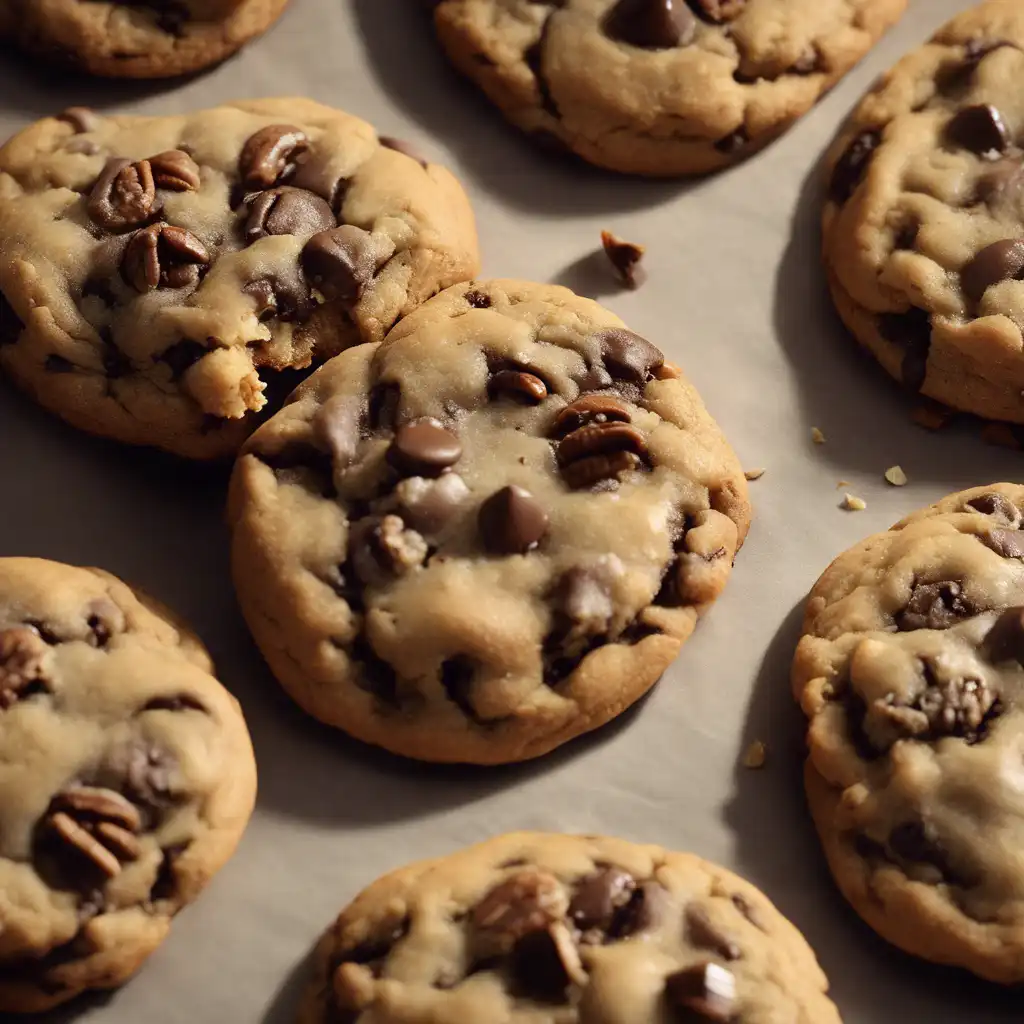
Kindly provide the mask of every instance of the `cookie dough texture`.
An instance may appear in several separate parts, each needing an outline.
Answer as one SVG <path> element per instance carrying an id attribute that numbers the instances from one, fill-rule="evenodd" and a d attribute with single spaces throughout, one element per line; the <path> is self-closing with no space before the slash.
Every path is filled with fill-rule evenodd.
<path id="1" fill-rule="evenodd" d="M 829 160 L 829 189 L 824 214 L 824 259 L 837 309 L 852 332 L 891 375 L 908 388 L 959 410 L 994 419 L 1024 423 L 1024 281 L 1024 100 L 1018 87 L 1024 68 L 1024 8 L 1014 0 L 992 0 L 956 16 L 925 46 L 905 57 L 865 98 L 835 144 Z"/>
<path id="2" fill-rule="evenodd" d="M 827 982 L 804 938 L 757 889 L 733 874 L 695 856 L 609 838 L 530 833 L 504 835 L 444 858 L 410 865 L 375 882 L 344 910 L 318 948 L 313 982 L 299 1016 L 299 1024 L 429 1024 L 660 1024 L 664 1021 L 839 1024 L 839 1014 L 826 995 Z"/>
<path id="3" fill-rule="evenodd" d="M 123 983 L 166 938 L 173 916 L 194 899 L 233 853 L 250 815 L 255 798 L 255 765 L 248 735 L 238 704 L 213 677 L 210 659 L 198 640 L 154 603 L 104 572 L 31 559 L 3 558 L 0 567 L 0 1012 L 42 1011 L 89 989 L 111 988 Z"/>
<path id="4" fill-rule="evenodd" d="M 681 0 L 439 0 L 433 17 L 441 44 L 457 68 L 481 87 L 512 123 L 540 139 L 554 140 L 592 163 L 621 172 L 663 176 L 710 172 L 742 159 L 785 130 L 862 57 L 907 6 L 904 0 Z"/>
<path id="5" fill-rule="evenodd" d="M 440 289 L 474 275 L 478 259 L 473 215 L 460 185 L 446 169 L 419 158 L 404 142 L 378 137 L 371 125 L 305 98 L 244 101 L 176 117 L 103 116 L 77 107 L 32 125 L 0 148 L 0 368 L 44 405 L 80 429 L 131 443 L 156 446 L 191 458 L 234 455 L 268 401 L 266 392 L 286 369 L 303 369 L 355 342 L 380 340 L 393 323 Z"/>
<path id="6" fill-rule="evenodd" d="M 749 523 L 746 481 L 734 455 L 696 393 L 653 345 L 626 330 L 615 315 L 565 289 L 510 280 L 450 288 L 401 322 L 382 345 L 353 348 L 330 362 L 296 391 L 286 408 L 250 439 L 235 470 L 230 496 L 234 573 L 243 610 L 258 643 L 283 687 L 311 714 L 373 744 L 423 760 L 498 763 L 535 757 L 613 718 L 655 684 L 725 584 Z"/>
<path id="7" fill-rule="evenodd" d="M 885 938 L 913 954 L 941 963 L 961 966 L 993 981 L 1016 984 L 1024 980 L 1024 881 L 1019 852 L 1024 844 L 1024 787 L 1019 766 L 1024 724 L 1020 701 L 1024 688 L 1024 485 L 1000 484 L 954 494 L 849 550 L 831 565 L 812 590 L 793 670 L 793 687 L 809 721 L 806 784 L 811 809 L 837 884 L 860 915 Z"/>
<path id="8" fill-rule="evenodd" d="M 289 0 L 176 0 L 172 3 L 155 0 L 148 4 L 129 4 L 107 0 L 0 0 L 0 37 L 10 37 L 24 49 L 70 67 L 101 76 L 135 78 L 163 78 L 195 72 L 222 61 L 269 28 L 285 10 Z"/>

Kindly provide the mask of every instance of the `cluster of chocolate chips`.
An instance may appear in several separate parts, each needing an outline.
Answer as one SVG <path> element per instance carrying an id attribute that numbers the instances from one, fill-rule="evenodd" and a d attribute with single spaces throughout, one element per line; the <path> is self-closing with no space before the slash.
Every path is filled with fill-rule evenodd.
<path id="1" fill-rule="evenodd" d="M 671 1014 L 694 1024 L 723 1024 L 733 1020 L 737 1007 L 736 979 L 726 964 L 740 960 L 744 954 L 736 939 L 719 928 L 701 904 L 688 904 L 679 925 L 670 924 L 670 893 L 654 878 L 640 880 L 622 868 L 604 863 L 569 888 L 551 873 L 516 862 L 518 869 L 489 891 L 467 915 L 469 960 L 466 976 L 489 969 L 504 974 L 514 996 L 557 1004 L 571 1002 L 574 993 L 587 986 L 586 948 L 610 944 L 670 927 L 680 927 L 680 938 L 705 956 L 667 976 L 662 995 Z M 359 976 L 365 969 L 378 978 L 391 951 L 409 932 L 409 920 L 388 927 L 386 936 L 338 954 L 329 965 L 334 1001 L 343 1021 L 356 1020 L 361 1007 Z M 736 895 L 732 904 L 758 928 L 757 915 L 744 897 Z M 437 981 L 438 987 L 453 988 L 463 978 L 447 975 Z"/>

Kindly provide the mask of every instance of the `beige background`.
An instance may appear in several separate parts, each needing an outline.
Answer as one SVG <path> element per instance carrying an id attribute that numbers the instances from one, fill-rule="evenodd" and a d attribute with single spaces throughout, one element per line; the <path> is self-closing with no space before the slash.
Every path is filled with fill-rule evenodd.
<path id="1" fill-rule="evenodd" d="M 225 66 L 182 84 L 108 84 L 66 79 L 0 53 L 0 133 L 76 102 L 156 114 L 254 95 L 304 94 L 342 107 L 416 143 L 460 174 L 476 205 L 487 274 L 562 282 L 601 299 L 686 368 L 747 465 L 768 470 L 752 487 L 757 519 L 728 591 L 649 700 L 611 728 L 535 765 L 498 771 L 429 770 L 377 755 L 305 719 L 283 699 L 248 641 L 231 594 L 220 520 L 224 475 L 75 435 L 5 388 L 0 389 L 0 551 L 97 564 L 133 580 L 185 613 L 209 643 L 251 723 L 261 771 L 260 807 L 239 853 L 198 905 L 180 917 L 171 939 L 136 980 L 107 1002 L 87 1004 L 81 1018 L 103 1024 L 290 1023 L 306 956 L 321 929 L 358 889 L 384 870 L 513 828 L 605 832 L 692 850 L 730 866 L 760 885 L 803 930 L 819 952 L 847 1024 L 982 1024 L 1020 1019 L 1020 998 L 911 962 L 873 937 L 846 908 L 829 881 L 803 808 L 799 779 L 801 722 L 789 696 L 787 674 L 803 595 L 832 557 L 861 537 L 955 488 L 1014 478 L 1023 457 L 986 446 L 968 430 L 931 435 L 912 425 L 897 388 L 856 352 L 829 309 L 817 260 L 818 158 L 842 118 L 874 76 L 965 4 L 956 0 L 914 0 L 911 12 L 854 74 L 792 132 L 746 165 L 696 184 L 633 181 L 568 167 L 536 153 L 447 69 L 435 51 L 426 21 L 411 0 L 296 0 L 277 29 Z M 649 282 L 635 294 L 616 292 L 601 261 L 588 258 L 603 227 L 648 245 Z M 761 773 L 736 766 L 747 743 L 756 737 L 768 742 L 771 760 Z M 862 513 L 840 511 L 839 478 L 868 502 Z M 911 480 L 902 491 L 887 486 L 881 473 L 898 462 Z M 811 445 L 810 426 L 824 430 L 826 446 Z"/>

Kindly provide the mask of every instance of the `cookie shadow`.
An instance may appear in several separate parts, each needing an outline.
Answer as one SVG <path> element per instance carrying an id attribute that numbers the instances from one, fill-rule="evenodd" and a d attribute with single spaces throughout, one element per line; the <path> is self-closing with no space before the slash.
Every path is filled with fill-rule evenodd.
<path id="1" fill-rule="evenodd" d="M 462 170 L 477 186 L 512 206 L 540 217 L 634 210 L 656 205 L 699 184 L 699 179 L 642 179 L 601 170 L 563 153 L 549 152 L 509 125 L 473 84 L 461 78 L 449 65 L 435 39 L 429 13 L 413 9 L 396 12 L 394 4 L 373 0 L 351 0 L 357 25 L 379 86 L 426 134 L 438 138 L 457 158 Z"/>
<path id="2" fill-rule="evenodd" d="M 819 161 L 805 179 L 793 219 L 789 242 L 776 274 L 773 319 L 775 332 L 797 379 L 804 418 L 806 445 L 811 449 L 810 428 L 817 425 L 825 434 L 828 444 L 814 447 L 814 456 L 834 463 L 844 474 L 854 469 L 875 476 L 891 464 L 901 464 L 913 481 L 928 480 L 944 483 L 950 490 L 1020 476 L 1020 455 L 982 442 L 977 422 L 956 421 L 935 433 L 917 426 L 911 419 L 914 401 L 881 369 L 845 328 L 832 304 L 821 263 L 820 215 L 824 199 L 824 174 Z"/>
<path id="3" fill-rule="evenodd" d="M 260 1024 L 294 1024 L 304 990 L 313 976 L 315 957 L 315 945 L 307 953 L 299 963 L 294 966 L 277 990 L 260 1020 Z"/>
<path id="4" fill-rule="evenodd" d="M 1021 990 L 991 985 L 961 971 L 920 962 L 889 945 L 872 932 L 847 904 L 833 883 L 805 803 L 802 775 L 805 747 L 805 719 L 790 692 L 790 665 L 802 628 L 803 600 L 789 614 L 767 648 L 747 710 L 742 750 L 756 739 L 767 743 L 769 757 L 763 770 L 736 767 L 733 794 L 724 814 L 735 835 L 737 869 L 764 892 L 807 938 L 831 982 L 831 994 L 848 1024 L 900 1024 L 927 1020 L 931 1024 L 987 1024 L 1020 1019 Z"/>

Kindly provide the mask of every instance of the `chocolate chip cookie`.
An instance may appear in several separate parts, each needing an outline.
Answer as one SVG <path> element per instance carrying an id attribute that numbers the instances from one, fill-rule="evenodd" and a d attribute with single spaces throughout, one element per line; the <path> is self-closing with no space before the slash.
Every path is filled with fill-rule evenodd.
<path id="1" fill-rule="evenodd" d="M 433 761 L 500 763 L 535 757 L 614 718 L 655 683 L 725 585 L 750 521 L 746 482 L 738 462 L 695 391 L 652 343 L 628 331 L 615 315 L 561 287 L 497 280 L 450 288 L 398 324 L 383 345 L 348 349 L 299 387 L 284 409 L 249 440 L 235 469 L 230 498 L 234 572 L 242 608 L 259 646 L 285 689 L 311 714 L 366 741 L 405 755 Z"/>
<path id="2" fill-rule="evenodd" d="M 478 260 L 473 216 L 461 187 L 447 170 L 424 159 L 399 139 L 379 138 L 367 123 L 306 99 L 271 99 L 242 102 L 176 117 L 107 117 L 79 107 L 34 124 L 0 148 L 0 367 L 47 408 L 87 431 L 196 458 L 234 455 L 268 402 L 267 391 L 286 369 L 304 368 L 359 341 L 379 341 L 394 322 L 440 289 L 474 275 Z"/>
<path id="3" fill-rule="evenodd" d="M 824 216 L 824 258 L 835 303 L 847 326 L 888 372 L 914 394 L 921 393 L 951 407 L 993 419 L 1024 423 L 1024 356 L 1024 101 L 1017 86 L 1024 69 L 1024 8 L 1014 0 L 992 0 L 954 18 L 929 43 L 900 62 L 863 101 L 838 140 L 829 159 L 829 184 Z"/>
<path id="4" fill-rule="evenodd" d="M 708 173 L 746 157 L 786 129 L 861 58 L 906 8 L 906 0 L 442 0 L 434 5 L 436 29 L 442 45 L 457 68 L 478 85 L 515 125 L 541 140 L 557 142 L 592 163 L 621 172 L 663 176 Z"/>
<path id="5" fill-rule="evenodd" d="M 804 938 L 757 889 L 725 869 L 694 856 L 610 838 L 532 833 L 504 835 L 444 858 L 413 864 L 377 880 L 347 907 L 319 945 L 314 978 L 299 1016 L 299 1024 L 357 1024 L 361 1021 L 446 1024 L 528 1020 L 540 1024 L 657 1024 L 668 1020 L 698 1024 L 748 1021 L 799 1024 L 839 1024 L 839 1014 L 827 995 L 827 981 Z"/>
<path id="6" fill-rule="evenodd" d="M 806 781 L 811 809 L 837 884 L 861 916 L 885 938 L 918 957 L 967 968 L 993 981 L 1016 984 L 1024 980 L 1024 891 L 1019 854 L 1024 844 L 1024 790 L 1020 767 L 1024 719 L 1024 485 L 1002 484 L 956 493 L 842 554 L 818 581 L 811 595 L 792 674 L 795 693 L 810 721 Z"/>
<path id="7" fill-rule="evenodd" d="M 151 0 L 147 3 L 126 3 L 121 0 L 0 0 L 0 35 L 12 38 L 24 49 L 70 67 L 101 76 L 136 78 L 162 78 L 195 72 L 222 61 L 269 28 L 285 10 L 289 0 Z"/>
<path id="8" fill-rule="evenodd" d="M 0 1012 L 39 1012 L 87 990 L 112 988 L 124 982 L 167 937 L 173 915 L 190 903 L 231 856 L 251 814 L 255 795 L 255 765 L 247 730 L 237 703 L 214 678 L 210 659 L 199 641 L 167 612 L 104 572 L 33 559 L 5 558 L 0 559 Z"/>

